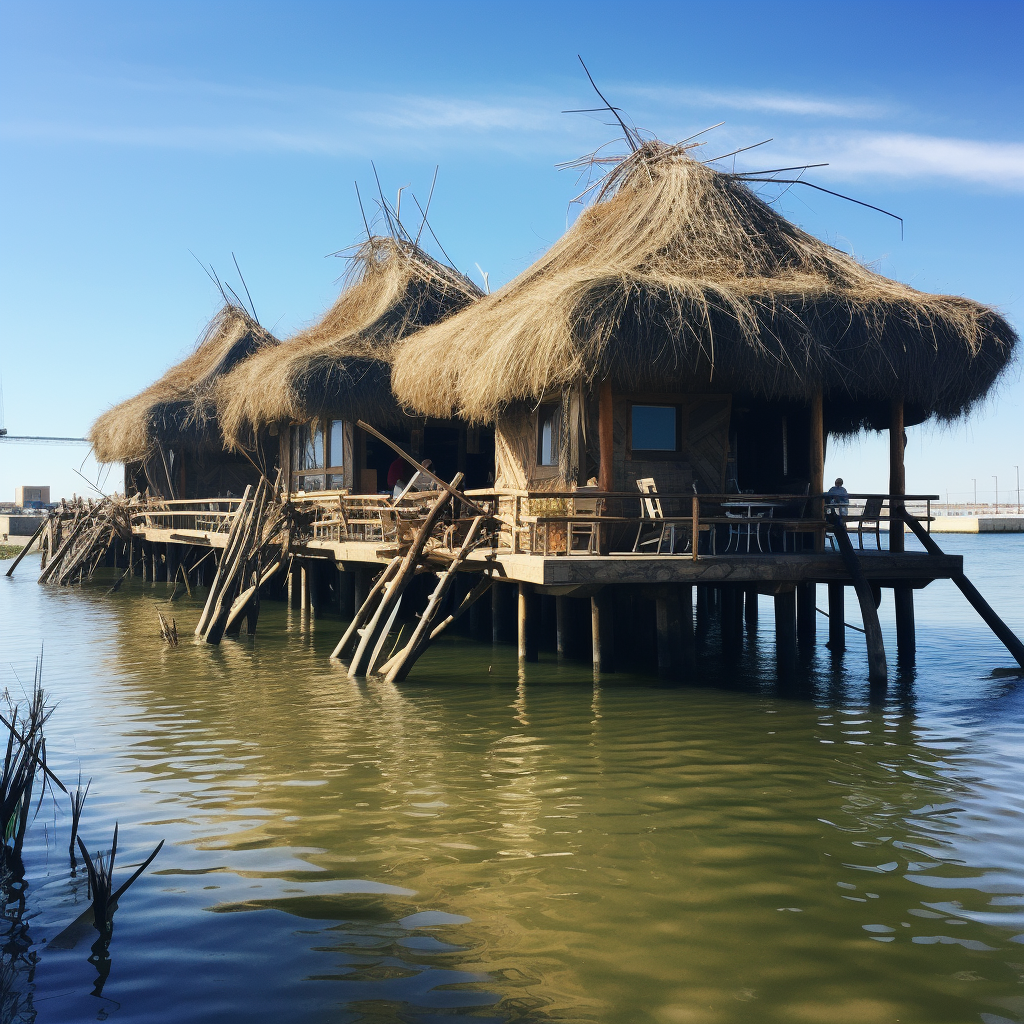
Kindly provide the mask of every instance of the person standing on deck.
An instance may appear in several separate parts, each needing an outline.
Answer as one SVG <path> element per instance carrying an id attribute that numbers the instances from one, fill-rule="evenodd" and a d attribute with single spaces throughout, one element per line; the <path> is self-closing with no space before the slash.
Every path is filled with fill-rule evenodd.
<path id="1" fill-rule="evenodd" d="M 848 495 L 848 491 L 843 484 L 843 478 L 836 478 L 834 486 L 829 489 L 827 493 L 828 497 L 827 505 L 831 508 L 837 510 L 844 517 L 848 515 L 850 504 Z"/>

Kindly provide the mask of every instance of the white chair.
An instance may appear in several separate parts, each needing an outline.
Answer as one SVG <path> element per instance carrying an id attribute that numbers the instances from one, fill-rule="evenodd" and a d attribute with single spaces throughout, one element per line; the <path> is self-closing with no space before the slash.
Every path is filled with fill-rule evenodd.
<path id="1" fill-rule="evenodd" d="M 676 532 L 676 524 L 673 522 L 665 523 L 660 499 L 650 496 L 658 494 L 654 478 L 643 478 L 635 481 L 643 496 L 640 500 L 641 504 L 641 521 L 633 549 L 635 553 L 645 546 L 657 545 L 655 554 L 661 554 L 667 534 L 669 543 L 669 553 L 674 553 Z M 646 527 L 652 527 L 658 533 L 645 540 L 640 540 Z"/>

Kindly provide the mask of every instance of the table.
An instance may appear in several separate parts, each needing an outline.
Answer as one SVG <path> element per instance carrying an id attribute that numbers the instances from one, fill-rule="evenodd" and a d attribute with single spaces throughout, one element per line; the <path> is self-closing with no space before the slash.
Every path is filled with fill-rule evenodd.
<path id="1" fill-rule="evenodd" d="M 723 509 L 742 509 L 746 510 L 743 516 L 726 511 L 726 516 L 730 517 L 762 520 L 766 517 L 771 518 L 773 510 L 778 507 L 782 507 L 787 503 L 780 501 L 756 500 L 746 501 L 742 499 L 721 502 Z M 741 524 L 746 526 L 747 553 L 750 553 L 751 535 L 751 522 Z M 760 522 L 757 522 L 755 531 L 759 551 L 763 551 L 760 539 Z M 730 538 L 726 550 L 730 549 L 733 541 L 732 526 L 730 526 Z M 756 515 L 754 509 L 760 509 L 765 510 Z M 739 537 L 738 531 L 735 536 Z"/>

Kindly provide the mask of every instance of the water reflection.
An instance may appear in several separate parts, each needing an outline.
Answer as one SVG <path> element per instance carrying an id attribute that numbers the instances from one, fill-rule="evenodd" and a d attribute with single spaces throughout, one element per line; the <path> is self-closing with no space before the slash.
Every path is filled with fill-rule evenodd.
<path id="1" fill-rule="evenodd" d="M 834 659 L 822 646 L 806 657 L 792 685 L 780 688 L 773 677 L 770 617 L 726 668 L 713 612 L 702 623 L 702 685 L 667 686 L 653 677 L 593 676 L 589 665 L 549 657 L 520 670 L 513 647 L 481 648 L 458 636 L 430 651 L 406 685 L 350 680 L 326 659 L 339 628 L 329 619 L 302 633 L 284 605 L 265 604 L 257 640 L 169 649 L 152 640 L 160 587 L 138 587 L 113 597 L 50 591 L 27 582 L 0 592 L 4 621 L 17 621 L 0 654 L 18 664 L 59 614 L 63 629 L 48 639 L 49 683 L 61 700 L 48 743 L 55 768 L 96 778 L 82 825 L 87 835 L 108 833 L 117 817 L 140 859 L 164 835 L 169 843 L 122 907 L 108 957 L 46 948 L 84 900 L 69 880 L 52 828 L 26 852 L 32 920 L 22 953 L 37 958 L 17 982 L 40 1022 L 94 1017 L 96 985 L 127 1020 L 482 1020 L 951 1021 L 1021 1018 L 1022 835 L 1020 688 L 1013 680 L 981 684 L 951 655 L 896 674 L 883 701 L 867 689 L 856 649 Z M 184 598 L 174 603 L 182 636 L 199 605 Z M 965 658 L 991 669 L 972 633 Z"/>

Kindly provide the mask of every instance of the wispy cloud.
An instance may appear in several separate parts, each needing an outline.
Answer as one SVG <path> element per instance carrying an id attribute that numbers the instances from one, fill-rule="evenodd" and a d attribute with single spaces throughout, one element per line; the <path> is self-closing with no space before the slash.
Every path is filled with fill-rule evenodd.
<path id="1" fill-rule="evenodd" d="M 624 85 L 617 88 L 617 95 L 631 96 L 667 107 L 701 108 L 715 110 L 733 110 L 812 117 L 854 119 L 875 119 L 883 116 L 892 108 L 873 101 L 848 98 L 833 98 L 771 91 L 715 90 Z"/>
<path id="2" fill-rule="evenodd" d="M 570 103 L 563 97 L 538 92 L 492 98 L 345 91 L 287 84 L 251 86 L 155 77 L 151 79 L 95 79 L 64 86 L 61 116 L 27 98 L 20 104 L 20 116 L 0 122 L 0 136 L 8 141 L 141 147 L 220 153 L 290 153 L 345 157 L 401 152 L 456 153 L 471 149 L 557 159 L 587 151 L 610 137 L 599 118 L 566 117 L 558 112 Z M 820 173 L 834 181 L 870 177 L 900 180 L 949 180 L 1015 191 L 1024 190 L 1024 144 L 840 127 L 834 122 L 882 117 L 884 106 L 862 100 L 762 91 L 721 91 L 622 84 L 614 86 L 615 100 L 636 107 L 636 115 L 671 139 L 687 133 L 727 109 L 774 115 L 766 130 L 753 122 L 719 132 L 720 153 L 773 134 L 776 142 L 750 156 L 761 167 L 828 161 L 831 167 Z M 808 131 L 808 116 L 824 121 L 819 129 Z"/>
<path id="3" fill-rule="evenodd" d="M 872 176 L 894 179 L 946 179 L 1017 191 L 1024 190 L 1024 143 L 996 142 L 905 133 L 854 133 L 804 140 L 802 151 L 787 143 L 789 153 L 811 152 L 814 158 L 829 161 L 827 176 L 848 179 Z"/>

